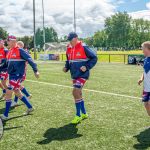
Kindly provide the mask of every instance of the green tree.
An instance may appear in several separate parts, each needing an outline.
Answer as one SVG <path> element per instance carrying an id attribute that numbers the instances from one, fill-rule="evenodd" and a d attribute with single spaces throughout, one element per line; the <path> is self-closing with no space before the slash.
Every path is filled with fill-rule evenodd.
<path id="1" fill-rule="evenodd" d="M 111 47 L 125 48 L 128 47 L 128 41 L 131 25 L 131 17 L 125 12 L 123 13 L 119 12 L 106 19 L 105 23 L 105 27 L 106 33 L 108 37 L 107 45 Z"/>
<path id="2" fill-rule="evenodd" d="M 45 41 L 46 43 L 51 42 L 58 42 L 58 37 L 57 32 L 53 29 L 55 28 L 49 27 L 51 28 L 46 27 L 48 28 L 45 28 Z M 43 29 L 38 28 L 36 32 L 36 46 L 40 46 L 40 48 L 43 48 L 44 44 L 43 37 Z"/>
<path id="3" fill-rule="evenodd" d="M 1 26 L 0 28 L 0 38 L 5 39 L 7 39 L 8 34 L 7 31 L 5 31 Z"/>
<path id="4" fill-rule="evenodd" d="M 94 47 L 108 47 L 106 46 L 107 42 L 107 38 L 106 31 L 104 30 L 100 31 L 99 31 L 94 34 L 93 40 L 94 42 L 93 43 Z"/>

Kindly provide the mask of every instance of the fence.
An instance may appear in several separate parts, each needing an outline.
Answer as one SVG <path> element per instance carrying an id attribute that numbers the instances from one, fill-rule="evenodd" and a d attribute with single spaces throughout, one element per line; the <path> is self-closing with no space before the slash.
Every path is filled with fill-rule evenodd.
<path id="1" fill-rule="evenodd" d="M 116 63 L 118 62 L 119 63 L 124 63 L 124 64 L 128 63 L 128 54 L 97 54 L 98 60 L 98 62 L 102 62 L 113 63 L 117 62 Z M 64 54 L 60 54 L 60 60 L 62 61 L 66 61 L 66 55 Z"/>

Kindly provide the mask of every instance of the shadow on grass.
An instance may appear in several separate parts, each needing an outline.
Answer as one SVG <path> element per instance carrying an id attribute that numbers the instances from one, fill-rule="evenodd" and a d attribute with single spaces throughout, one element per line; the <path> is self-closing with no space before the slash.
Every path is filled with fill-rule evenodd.
<path id="1" fill-rule="evenodd" d="M 133 136 L 138 139 L 136 140 L 140 143 L 134 145 L 133 147 L 138 150 L 145 150 L 149 148 L 150 148 L 150 128 L 149 128 L 145 130 L 138 134 L 139 135 Z"/>
<path id="2" fill-rule="evenodd" d="M 10 110 L 9 114 L 10 113 L 11 113 L 12 110 L 16 110 L 14 109 L 23 105 L 25 104 L 19 104 L 19 105 L 15 107 L 11 107 Z M 5 108 L 1 108 L 0 110 L 0 114 L 2 114 L 5 110 Z"/>
<path id="3" fill-rule="evenodd" d="M 4 128 L 4 131 L 8 131 L 14 129 L 22 128 L 24 126 L 14 126 L 16 127 L 12 127 Z"/>
<path id="4" fill-rule="evenodd" d="M 77 125 L 69 124 L 66 125 L 62 127 L 56 128 L 51 128 L 46 131 L 43 136 L 45 139 L 41 141 L 37 142 L 37 143 L 42 145 L 43 144 L 48 144 L 52 142 L 53 141 L 63 141 L 73 139 L 78 138 L 82 136 L 84 135 L 82 135 L 77 133 L 78 131 Z"/>

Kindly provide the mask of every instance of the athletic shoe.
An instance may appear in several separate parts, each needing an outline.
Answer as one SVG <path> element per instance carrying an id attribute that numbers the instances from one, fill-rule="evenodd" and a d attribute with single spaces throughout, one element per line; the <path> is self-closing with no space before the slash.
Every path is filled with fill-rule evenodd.
<path id="1" fill-rule="evenodd" d="M 26 113 L 23 114 L 25 115 L 30 115 L 34 110 L 34 108 L 29 108 L 31 109 L 27 109 Z"/>
<path id="2" fill-rule="evenodd" d="M 17 103 L 13 101 L 11 104 L 11 107 L 15 107 L 18 106 L 18 103 Z"/>
<path id="3" fill-rule="evenodd" d="M 5 116 L 6 115 L 2 115 L 0 118 L 4 121 L 8 120 L 10 118 Z"/>
<path id="4" fill-rule="evenodd" d="M 82 114 L 81 116 L 82 120 L 88 119 L 88 114 Z"/>
<path id="5" fill-rule="evenodd" d="M 2 100 L 5 96 L 7 94 L 3 94 L 0 96 L 0 100 Z"/>
<path id="6" fill-rule="evenodd" d="M 77 124 L 81 122 L 82 118 L 78 116 L 77 116 L 70 122 L 73 124 Z"/>

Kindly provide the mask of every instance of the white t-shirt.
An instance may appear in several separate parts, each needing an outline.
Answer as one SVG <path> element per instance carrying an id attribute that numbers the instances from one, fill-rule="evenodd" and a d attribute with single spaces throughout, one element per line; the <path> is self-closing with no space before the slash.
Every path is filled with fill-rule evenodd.
<path id="1" fill-rule="evenodd" d="M 144 67 L 143 65 L 144 71 L 144 91 L 146 92 L 150 92 L 150 57 L 146 57 L 148 58 L 145 58 L 144 63 Z"/>

